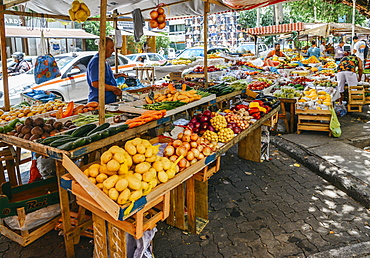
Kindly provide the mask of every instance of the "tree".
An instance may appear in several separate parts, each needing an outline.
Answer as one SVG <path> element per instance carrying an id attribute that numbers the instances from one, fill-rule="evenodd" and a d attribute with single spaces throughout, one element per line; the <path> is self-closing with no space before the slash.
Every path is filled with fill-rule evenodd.
<path id="1" fill-rule="evenodd" d="M 82 27 L 86 32 L 99 36 L 100 34 L 100 22 L 96 21 L 88 21 L 84 22 Z M 86 42 L 86 50 L 89 51 L 97 51 L 98 49 L 98 45 L 95 44 L 95 40 L 93 39 L 87 39 Z M 110 35 L 111 33 L 114 29 L 112 25 L 112 22 L 106 22 L 106 35 Z M 99 18 L 99 16 L 95 16 L 94 18 Z"/>
<path id="2" fill-rule="evenodd" d="M 169 48 L 171 42 L 170 41 L 169 37 L 163 36 L 157 36 L 156 39 L 156 51 L 158 54 L 158 50 L 159 51 L 161 47 L 165 50 L 168 48 Z"/>

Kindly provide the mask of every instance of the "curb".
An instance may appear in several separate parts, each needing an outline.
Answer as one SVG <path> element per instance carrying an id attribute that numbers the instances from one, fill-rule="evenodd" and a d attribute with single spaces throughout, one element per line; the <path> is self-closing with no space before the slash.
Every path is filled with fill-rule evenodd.
<path id="1" fill-rule="evenodd" d="M 335 186 L 345 192 L 355 200 L 359 202 L 368 209 L 370 206 L 370 188 L 368 184 L 360 180 L 356 177 L 346 171 L 311 152 L 309 150 L 305 149 L 298 145 L 279 136 L 274 136 L 269 139 L 271 139 L 271 143 L 275 145 L 276 147 L 290 156 Z"/>
<path id="2" fill-rule="evenodd" d="M 358 257 L 368 257 L 369 254 L 370 256 L 370 242 L 362 242 L 364 243 L 360 243 L 347 246 L 336 249 L 332 249 L 318 253 L 311 255 L 308 256 L 308 258 L 333 258 L 344 257 L 342 258 L 349 257 L 355 258 Z"/>

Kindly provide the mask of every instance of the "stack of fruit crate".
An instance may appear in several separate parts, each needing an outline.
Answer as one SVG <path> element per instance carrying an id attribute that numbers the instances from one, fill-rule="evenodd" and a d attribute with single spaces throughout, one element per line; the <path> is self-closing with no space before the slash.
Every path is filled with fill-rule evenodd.
<path id="1" fill-rule="evenodd" d="M 363 86 L 349 86 L 348 89 L 348 101 L 349 99 L 348 108 L 348 112 L 362 112 L 362 106 L 364 105 L 365 101 L 365 91 Z"/>

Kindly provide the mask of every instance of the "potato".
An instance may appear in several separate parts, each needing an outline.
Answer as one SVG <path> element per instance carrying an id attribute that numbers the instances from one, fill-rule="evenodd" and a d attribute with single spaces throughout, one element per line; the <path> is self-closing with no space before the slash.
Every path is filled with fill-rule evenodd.
<path id="1" fill-rule="evenodd" d="M 104 181 L 103 184 L 105 188 L 109 190 L 109 189 L 113 188 L 119 179 L 118 175 L 115 175 L 111 176 Z"/>
<path id="2" fill-rule="evenodd" d="M 172 163 L 168 158 L 164 157 L 163 158 L 162 156 L 161 161 L 163 165 L 163 169 L 166 170 L 170 169 L 172 164 Z"/>
<path id="3" fill-rule="evenodd" d="M 141 182 L 142 186 L 141 187 L 143 191 L 147 190 L 149 186 L 150 185 L 146 182 L 141 181 L 143 182 Z"/>
<path id="4" fill-rule="evenodd" d="M 104 189 L 102 189 L 104 193 L 108 195 L 109 194 L 109 190 L 104 187 L 102 188 Z"/>
<path id="5" fill-rule="evenodd" d="M 160 145 L 155 145 L 157 146 L 152 146 L 153 152 L 154 155 L 158 154 Z"/>
<path id="6" fill-rule="evenodd" d="M 125 145 L 125 149 L 129 155 L 130 154 L 132 156 L 134 156 L 137 152 L 136 148 L 133 144 L 129 143 L 126 143 Z"/>
<path id="7" fill-rule="evenodd" d="M 152 165 L 152 166 L 157 172 L 162 171 L 163 171 L 164 167 L 162 162 L 160 161 L 155 161 Z"/>
<path id="8" fill-rule="evenodd" d="M 131 192 L 131 194 L 129 198 L 129 201 L 135 201 L 141 198 L 142 196 L 142 190 L 139 190 Z"/>
<path id="9" fill-rule="evenodd" d="M 142 140 L 142 143 L 140 144 L 143 144 L 145 148 L 153 147 L 152 146 L 152 144 L 147 140 Z"/>
<path id="10" fill-rule="evenodd" d="M 145 155 L 141 154 L 135 154 L 133 157 L 133 162 L 137 164 L 138 164 L 145 161 Z"/>
<path id="11" fill-rule="evenodd" d="M 111 199 L 115 201 L 117 200 L 119 195 L 118 191 L 114 188 L 110 188 L 112 189 L 109 189 L 108 195 Z"/>
<path id="12" fill-rule="evenodd" d="M 117 171 L 111 172 L 113 171 L 108 171 L 107 166 L 107 164 L 102 164 L 100 167 L 99 172 L 102 173 L 107 174 L 109 176 L 116 175 L 117 173 Z"/>
<path id="13" fill-rule="evenodd" d="M 90 177 L 94 177 L 94 178 L 98 176 L 99 174 L 99 169 L 95 167 L 90 168 L 92 167 L 90 167 L 89 170 L 89 175 Z"/>
<path id="14" fill-rule="evenodd" d="M 103 153 L 101 157 L 101 164 L 104 164 L 109 162 L 112 158 L 112 153 L 109 151 L 107 151 Z"/>
<path id="15" fill-rule="evenodd" d="M 142 175 L 138 173 L 134 173 L 133 176 L 140 180 L 141 182 L 142 180 Z"/>
<path id="16" fill-rule="evenodd" d="M 131 156 L 125 151 L 124 150 L 125 159 L 126 157 L 127 166 L 130 167 L 132 166 L 133 162 Z"/>
<path id="17" fill-rule="evenodd" d="M 117 202 L 118 204 L 122 205 L 126 203 L 129 198 L 131 194 L 131 192 L 127 187 L 126 189 L 122 191 L 118 197 Z"/>
<path id="18" fill-rule="evenodd" d="M 146 172 L 150 169 L 151 165 L 147 162 L 141 162 L 143 163 L 138 163 L 140 164 L 136 165 L 135 170 L 136 173 L 142 174 Z"/>
<path id="19" fill-rule="evenodd" d="M 152 177 L 155 178 L 157 177 L 157 171 L 152 167 L 151 167 L 148 172 L 151 172 L 152 173 Z"/>
<path id="20" fill-rule="evenodd" d="M 169 178 L 168 179 L 168 175 L 163 171 L 159 171 L 161 172 L 158 172 L 158 180 L 163 183 L 167 182 Z"/>
<path id="21" fill-rule="evenodd" d="M 85 169 L 83 173 L 88 177 L 89 177 L 89 169 L 86 169 L 86 171 Z"/>
<path id="22" fill-rule="evenodd" d="M 116 146 L 112 146 L 109 150 L 113 155 L 119 152 L 121 152 L 124 150 L 118 146 L 114 145 Z"/>
<path id="23" fill-rule="evenodd" d="M 121 179 L 119 180 L 118 180 L 115 186 L 115 188 L 118 189 L 116 190 L 120 192 L 122 191 L 128 187 L 128 183 L 127 179 Z"/>
<path id="24" fill-rule="evenodd" d="M 95 185 L 100 189 L 103 189 L 104 187 L 102 183 L 99 183 Z"/>
<path id="25" fill-rule="evenodd" d="M 107 168 L 108 172 L 115 172 L 117 173 L 120 168 L 120 163 L 114 159 L 110 160 L 107 164 Z"/>
<path id="26" fill-rule="evenodd" d="M 126 178 L 128 181 L 128 187 L 133 190 L 137 190 L 141 189 L 141 180 L 140 180 L 134 176 L 133 175 L 131 176 L 127 176 Z"/>
<path id="27" fill-rule="evenodd" d="M 96 178 L 96 180 L 98 183 L 102 183 L 109 177 L 107 175 L 102 173 L 103 174 L 99 174 Z"/>
<path id="28" fill-rule="evenodd" d="M 158 182 L 157 178 L 152 179 L 149 183 L 153 186 L 152 187 L 153 189 L 156 185 L 157 187 Z"/>
<path id="29" fill-rule="evenodd" d="M 113 159 L 117 161 L 118 163 L 122 163 L 126 162 L 126 158 L 123 152 L 118 152 L 114 154 Z"/>
<path id="30" fill-rule="evenodd" d="M 150 182 L 154 177 L 152 173 L 153 172 L 148 172 L 150 171 L 143 173 L 142 176 L 142 180 L 146 182 Z"/>
<path id="31" fill-rule="evenodd" d="M 150 147 L 146 149 L 145 156 L 147 158 L 151 157 L 153 154 L 153 149 Z"/>
<path id="32" fill-rule="evenodd" d="M 90 177 L 88 178 L 92 183 L 96 184 L 96 179 L 94 177 Z"/>
<path id="33" fill-rule="evenodd" d="M 152 157 L 147 157 L 145 161 L 148 161 L 146 162 L 152 163 L 156 161 L 156 157 L 158 156 L 155 155 L 150 156 Z"/>
<path id="34" fill-rule="evenodd" d="M 170 179 L 174 177 L 176 173 L 175 168 L 171 169 L 170 169 L 166 171 L 166 173 L 168 177 L 168 179 Z"/>
<path id="35" fill-rule="evenodd" d="M 136 139 L 132 140 L 132 144 L 135 146 L 137 146 L 142 143 L 142 139 L 138 138 L 134 138 Z"/>
<path id="36" fill-rule="evenodd" d="M 120 168 L 118 172 L 119 175 L 124 175 L 128 174 L 128 167 L 127 163 L 124 163 L 120 165 Z"/>
<path id="37" fill-rule="evenodd" d="M 142 144 L 138 144 L 136 147 L 138 153 L 141 154 L 145 154 L 146 153 L 146 149 L 144 145 Z"/>

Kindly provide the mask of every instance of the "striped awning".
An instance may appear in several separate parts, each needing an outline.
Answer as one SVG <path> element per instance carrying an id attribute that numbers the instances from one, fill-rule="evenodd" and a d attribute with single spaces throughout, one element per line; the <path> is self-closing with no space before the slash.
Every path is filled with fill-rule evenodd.
<path id="1" fill-rule="evenodd" d="M 277 25 L 253 28 L 248 29 L 248 33 L 252 35 L 262 35 L 266 36 L 271 35 L 275 35 L 293 32 L 294 31 L 302 31 L 305 29 L 303 21 L 298 23 L 294 23 Z"/>

